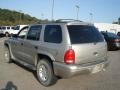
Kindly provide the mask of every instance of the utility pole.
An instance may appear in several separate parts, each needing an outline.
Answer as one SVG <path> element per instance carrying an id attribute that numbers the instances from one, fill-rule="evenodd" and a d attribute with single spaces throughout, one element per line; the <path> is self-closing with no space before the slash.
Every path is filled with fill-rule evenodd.
<path id="1" fill-rule="evenodd" d="M 21 18 L 22 10 L 19 10 L 20 15 L 19 20 L 19 26 L 21 23 Z"/>
<path id="2" fill-rule="evenodd" d="M 53 22 L 54 18 L 54 0 L 52 0 L 52 12 L 51 19 Z"/>
<path id="3" fill-rule="evenodd" d="M 41 17 L 41 19 L 44 20 L 44 14 L 42 12 Z"/>
<path id="4" fill-rule="evenodd" d="M 79 18 L 79 8 L 81 8 L 77 5 L 76 4 L 77 13 L 76 17 L 77 21 Z"/>
<path id="5" fill-rule="evenodd" d="M 93 13 L 89 13 L 90 17 L 90 22 L 93 23 Z"/>
<path id="6" fill-rule="evenodd" d="M 118 19 L 118 24 L 120 24 L 120 16 Z"/>

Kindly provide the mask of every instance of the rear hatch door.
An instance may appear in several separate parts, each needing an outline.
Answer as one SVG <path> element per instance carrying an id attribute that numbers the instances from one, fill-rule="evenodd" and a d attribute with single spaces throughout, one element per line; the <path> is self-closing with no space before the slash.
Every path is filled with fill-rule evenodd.
<path id="1" fill-rule="evenodd" d="M 68 30 L 71 42 L 72 48 L 75 52 L 75 63 L 78 64 L 88 63 L 101 61 L 105 60 L 107 51 L 106 42 L 105 43 L 104 39 L 101 34 L 94 26 L 82 25 L 69 25 L 68 28 Z"/>

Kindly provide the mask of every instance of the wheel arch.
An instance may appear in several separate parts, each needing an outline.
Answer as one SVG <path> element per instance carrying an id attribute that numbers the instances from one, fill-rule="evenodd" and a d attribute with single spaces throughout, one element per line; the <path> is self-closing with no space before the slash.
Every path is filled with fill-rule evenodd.
<path id="1" fill-rule="evenodd" d="M 5 48 L 9 48 L 9 44 L 8 43 L 4 43 L 4 46 Z"/>
<path id="2" fill-rule="evenodd" d="M 12 51 L 9 43 L 7 42 L 5 42 L 4 45 L 4 51 L 6 47 L 7 48 L 10 50 L 10 54 L 12 59 L 14 58 L 14 54 L 13 56 Z"/>
<path id="3" fill-rule="evenodd" d="M 51 61 L 51 65 L 54 60 L 55 62 L 55 58 L 52 56 L 48 54 L 42 53 L 38 53 L 35 58 L 35 66 L 37 66 L 39 60 L 44 59 L 42 58 L 46 58 L 50 63 Z"/>

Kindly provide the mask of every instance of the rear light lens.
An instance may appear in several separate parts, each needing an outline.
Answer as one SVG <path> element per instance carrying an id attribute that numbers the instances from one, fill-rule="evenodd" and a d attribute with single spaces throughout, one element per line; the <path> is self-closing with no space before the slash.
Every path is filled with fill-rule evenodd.
<path id="1" fill-rule="evenodd" d="M 114 42 L 120 42 L 120 39 L 115 39 Z"/>
<path id="2" fill-rule="evenodd" d="M 75 54 L 74 50 L 70 49 L 68 50 L 67 50 L 64 56 L 64 63 L 69 64 L 74 64 L 75 60 Z"/>

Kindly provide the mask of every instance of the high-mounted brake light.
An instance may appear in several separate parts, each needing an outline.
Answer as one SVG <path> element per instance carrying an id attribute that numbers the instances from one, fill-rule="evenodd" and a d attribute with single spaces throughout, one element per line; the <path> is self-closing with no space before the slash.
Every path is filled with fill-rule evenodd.
<path id="1" fill-rule="evenodd" d="M 75 60 L 75 54 L 74 50 L 70 49 L 68 50 L 67 50 L 64 56 L 64 63 L 69 64 L 74 64 Z"/>

